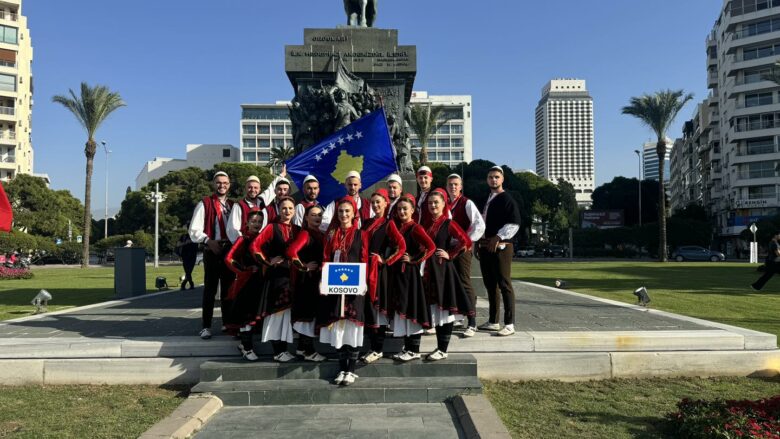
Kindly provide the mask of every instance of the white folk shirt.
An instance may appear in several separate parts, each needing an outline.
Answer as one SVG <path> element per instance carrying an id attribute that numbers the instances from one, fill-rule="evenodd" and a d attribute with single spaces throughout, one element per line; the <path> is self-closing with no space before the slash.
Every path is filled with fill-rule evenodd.
<path id="1" fill-rule="evenodd" d="M 229 219 L 226 225 L 227 236 L 231 243 L 234 243 L 242 234 L 241 230 L 242 226 L 242 208 L 240 203 L 234 203 L 233 207 L 231 210 Z M 275 185 L 282 177 L 276 177 L 258 197 L 255 201 L 245 199 L 245 201 L 253 207 L 258 207 L 260 200 L 267 206 L 275 199 Z M 267 219 L 265 215 L 263 215 L 263 229 L 267 224 Z"/>

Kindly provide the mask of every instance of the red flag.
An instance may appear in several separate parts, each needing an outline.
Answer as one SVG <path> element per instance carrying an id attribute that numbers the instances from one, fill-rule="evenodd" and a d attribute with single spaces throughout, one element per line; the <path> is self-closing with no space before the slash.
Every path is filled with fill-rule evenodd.
<path id="1" fill-rule="evenodd" d="M 0 231 L 10 232 L 13 219 L 13 215 L 11 206 L 9 201 L 5 192 L 2 184 L 0 184 Z"/>

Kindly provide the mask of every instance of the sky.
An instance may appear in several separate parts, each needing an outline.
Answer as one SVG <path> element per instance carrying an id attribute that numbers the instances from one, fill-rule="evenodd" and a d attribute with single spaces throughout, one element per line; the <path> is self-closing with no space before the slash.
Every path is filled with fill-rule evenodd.
<path id="1" fill-rule="evenodd" d="M 34 50 L 34 93 L 33 124 L 34 172 L 49 174 L 53 189 L 66 189 L 83 201 L 86 133 L 67 109 L 51 102 L 52 96 L 80 88 L 80 82 L 105 85 L 122 96 L 128 106 L 115 111 L 98 131 L 96 139 L 108 144 L 109 209 L 116 210 L 146 161 L 159 157 L 184 158 L 187 143 L 225 143 L 239 146 L 241 103 L 269 103 L 293 98 L 293 90 L 284 72 L 284 45 L 303 43 L 303 28 L 330 28 L 346 23 L 342 3 L 337 0 L 232 0 L 219 2 L 196 0 L 138 0 L 131 2 L 96 0 L 24 0 L 22 14 L 27 16 Z M 695 95 L 694 101 L 684 107 L 668 135 L 679 138 L 682 124 L 707 95 L 705 40 L 723 5 L 717 0 L 582 0 L 481 2 L 461 0 L 382 0 L 375 27 L 399 29 L 399 45 L 417 45 L 418 69 L 414 89 L 442 95 L 467 94 L 473 98 L 473 155 L 518 169 L 535 169 L 534 111 L 544 86 L 551 78 L 584 78 L 594 102 L 596 186 L 610 181 L 617 175 L 636 177 L 638 164 L 634 151 L 654 135 L 636 119 L 620 113 L 631 97 L 664 89 L 682 89 Z M 106 168 L 105 155 L 101 150 L 95 158 L 92 199 L 94 211 L 103 207 Z"/>

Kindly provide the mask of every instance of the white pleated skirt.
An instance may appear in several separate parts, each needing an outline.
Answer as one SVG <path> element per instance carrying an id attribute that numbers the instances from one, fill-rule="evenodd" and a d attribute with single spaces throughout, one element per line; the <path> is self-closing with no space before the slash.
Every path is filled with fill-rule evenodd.
<path id="1" fill-rule="evenodd" d="M 329 344 L 337 349 L 345 345 L 351 346 L 355 348 L 359 348 L 363 345 L 364 335 L 364 327 L 346 319 L 341 319 L 326 327 L 321 327 L 319 342 Z"/>
<path id="2" fill-rule="evenodd" d="M 266 317 L 263 320 L 262 335 L 261 342 L 274 341 L 285 341 L 289 343 L 293 342 L 293 329 L 291 319 L 291 311 L 288 307 L 288 309 L 276 313 Z"/>
<path id="3" fill-rule="evenodd" d="M 439 306 L 434 304 L 435 305 L 430 305 L 431 315 L 431 324 L 434 326 L 440 326 L 457 321 L 463 320 L 465 316 L 458 314 L 452 314 L 447 310 L 442 310 Z"/>
<path id="4" fill-rule="evenodd" d="M 395 313 L 391 326 L 394 337 L 402 337 L 419 334 L 423 333 L 423 329 L 421 325 L 410 320 L 402 318 L 398 313 Z"/>
<path id="5" fill-rule="evenodd" d="M 294 331 L 300 334 L 311 337 L 315 337 L 316 322 L 313 321 L 309 322 L 294 322 L 293 327 Z"/>

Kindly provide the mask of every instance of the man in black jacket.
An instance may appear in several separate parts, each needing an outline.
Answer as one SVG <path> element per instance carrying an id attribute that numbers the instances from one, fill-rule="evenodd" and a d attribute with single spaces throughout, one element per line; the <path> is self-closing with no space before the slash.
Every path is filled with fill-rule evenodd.
<path id="1" fill-rule="evenodd" d="M 482 330 L 497 331 L 497 336 L 506 336 L 514 334 L 515 296 L 511 280 L 511 269 L 512 257 L 514 253 L 512 239 L 519 230 L 520 226 L 520 215 L 518 206 L 512 197 L 503 190 L 504 172 L 500 166 L 494 166 L 488 171 L 487 182 L 491 192 L 483 210 L 482 215 L 485 221 L 485 233 L 479 244 L 480 267 L 489 302 L 489 320 L 478 328 Z M 503 299 L 504 311 L 504 327 L 500 328 L 498 321 L 500 308 L 499 298 Z"/>

